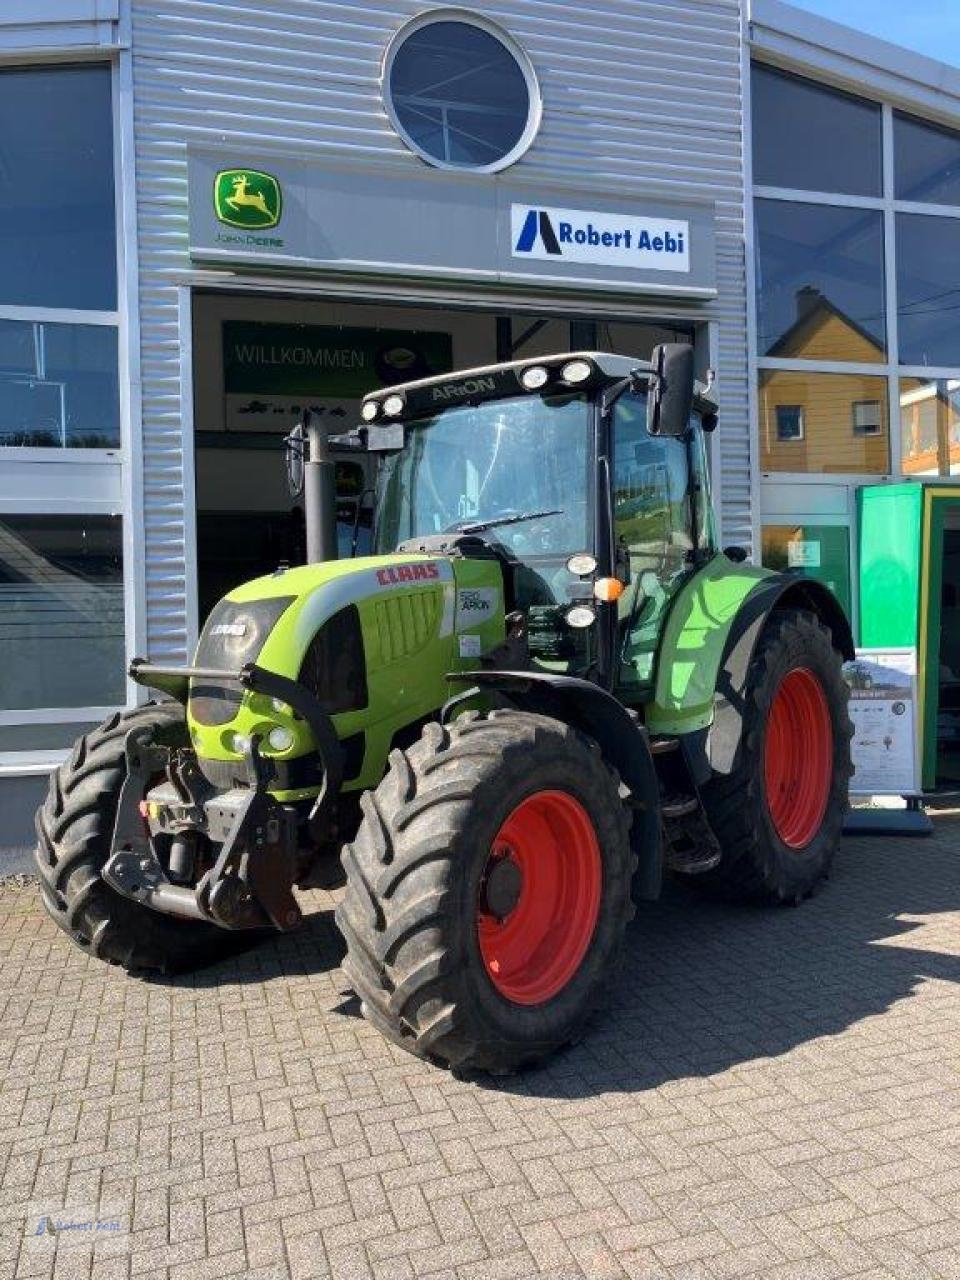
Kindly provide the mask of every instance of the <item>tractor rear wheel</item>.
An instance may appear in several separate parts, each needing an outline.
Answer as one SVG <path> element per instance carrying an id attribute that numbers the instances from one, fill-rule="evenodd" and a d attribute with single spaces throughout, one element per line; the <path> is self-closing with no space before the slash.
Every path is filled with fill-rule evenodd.
<path id="1" fill-rule="evenodd" d="M 125 739 L 132 729 L 147 728 L 188 741 L 183 707 L 176 703 L 154 703 L 118 714 L 78 740 L 70 758 L 53 773 L 47 797 L 36 818 L 38 841 L 35 858 L 43 904 L 57 925 L 80 947 L 100 959 L 133 970 L 183 971 L 209 963 L 256 941 L 261 934 L 232 933 L 209 924 L 161 914 L 117 893 L 101 877 L 101 870 L 109 856 L 120 791 L 126 772 Z"/>
<path id="2" fill-rule="evenodd" d="M 842 656 L 833 646 L 831 632 L 810 611 L 784 608 L 771 613 L 752 657 L 744 699 L 742 735 L 732 773 L 714 776 L 701 791 L 705 810 L 723 851 L 720 864 L 697 880 L 740 898 L 793 905 L 811 894 L 828 874 L 848 806 L 848 785 L 852 770 L 849 741 L 854 730 L 848 714 L 848 688 L 842 674 Z"/>
<path id="3" fill-rule="evenodd" d="M 414 1054 L 450 1068 L 507 1073 L 538 1061 L 578 1035 L 597 1007 L 631 914 L 630 881 L 636 862 L 630 848 L 628 815 L 619 798 L 619 780 L 605 765 L 598 746 L 558 720 L 524 712 L 496 711 L 487 716 L 469 712 L 447 727 L 433 723 L 408 751 L 395 750 L 382 783 L 362 798 L 363 819 L 356 840 L 343 851 L 347 890 L 336 919 L 348 945 L 343 970 L 362 1002 L 365 1016 L 389 1038 Z"/>

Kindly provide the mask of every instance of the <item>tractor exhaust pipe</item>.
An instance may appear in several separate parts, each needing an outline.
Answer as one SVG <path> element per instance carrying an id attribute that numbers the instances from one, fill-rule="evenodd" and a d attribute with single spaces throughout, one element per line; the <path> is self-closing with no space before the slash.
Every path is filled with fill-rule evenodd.
<path id="1" fill-rule="evenodd" d="M 304 458 L 304 499 L 307 564 L 335 560 L 338 555 L 336 509 L 335 463 L 331 455 L 326 426 L 305 409 L 303 423 L 306 435 Z"/>

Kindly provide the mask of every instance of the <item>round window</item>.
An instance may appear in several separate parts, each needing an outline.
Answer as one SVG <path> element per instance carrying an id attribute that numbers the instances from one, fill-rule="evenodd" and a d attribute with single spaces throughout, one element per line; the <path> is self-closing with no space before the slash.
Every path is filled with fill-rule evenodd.
<path id="1" fill-rule="evenodd" d="M 395 128 L 405 143 L 425 160 L 439 167 L 491 172 L 510 166 L 530 145 L 540 123 L 541 103 L 535 72 L 524 52 L 508 35 L 484 19 L 464 11 L 443 8 L 420 15 L 397 33 L 386 50 L 383 72 L 384 102 Z"/>

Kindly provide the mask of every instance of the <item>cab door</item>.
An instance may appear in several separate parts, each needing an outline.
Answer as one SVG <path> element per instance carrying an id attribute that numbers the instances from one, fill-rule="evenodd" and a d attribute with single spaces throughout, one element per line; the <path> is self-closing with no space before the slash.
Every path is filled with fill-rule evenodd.
<path id="1" fill-rule="evenodd" d="M 646 396 L 625 393 L 615 404 L 612 426 L 612 506 L 614 543 L 618 573 L 627 586 L 619 601 L 618 631 L 615 664 L 617 692 L 627 701 L 641 701 L 653 683 L 658 642 L 669 603 L 694 566 L 696 546 L 712 542 L 710 504 L 699 432 L 694 431 L 691 444 L 679 439 L 652 437 L 647 431 Z M 690 485 L 689 459 L 693 456 L 696 485 Z"/>

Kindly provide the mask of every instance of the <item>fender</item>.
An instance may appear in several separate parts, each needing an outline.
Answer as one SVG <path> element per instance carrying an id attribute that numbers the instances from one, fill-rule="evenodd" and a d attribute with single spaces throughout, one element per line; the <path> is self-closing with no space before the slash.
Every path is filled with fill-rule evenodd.
<path id="1" fill-rule="evenodd" d="M 582 679 L 547 672 L 527 671 L 476 670 L 447 674 L 448 681 L 469 683 L 479 689 L 497 689 L 517 708 L 552 716 L 575 727 L 598 743 L 604 755 L 630 789 L 634 821 L 633 846 L 640 860 L 635 881 L 635 896 L 647 900 L 659 896 L 662 871 L 658 780 L 645 729 L 616 698 L 599 686 Z M 448 707 L 466 697 L 465 693 L 447 703 Z"/>
<path id="2" fill-rule="evenodd" d="M 795 574 L 776 573 L 764 579 L 747 598 L 734 619 L 727 637 L 717 678 L 714 717 L 705 739 L 697 735 L 705 758 L 701 760 L 707 773 L 727 774 L 733 769 L 742 735 L 742 707 L 749 669 L 756 645 L 772 610 L 786 605 L 809 609 L 831 630 L 834 644 L 845 660 L 854 659 L 855 651 L 851 628 L 839 602 L 828 588 L 816 580 Z"/>

